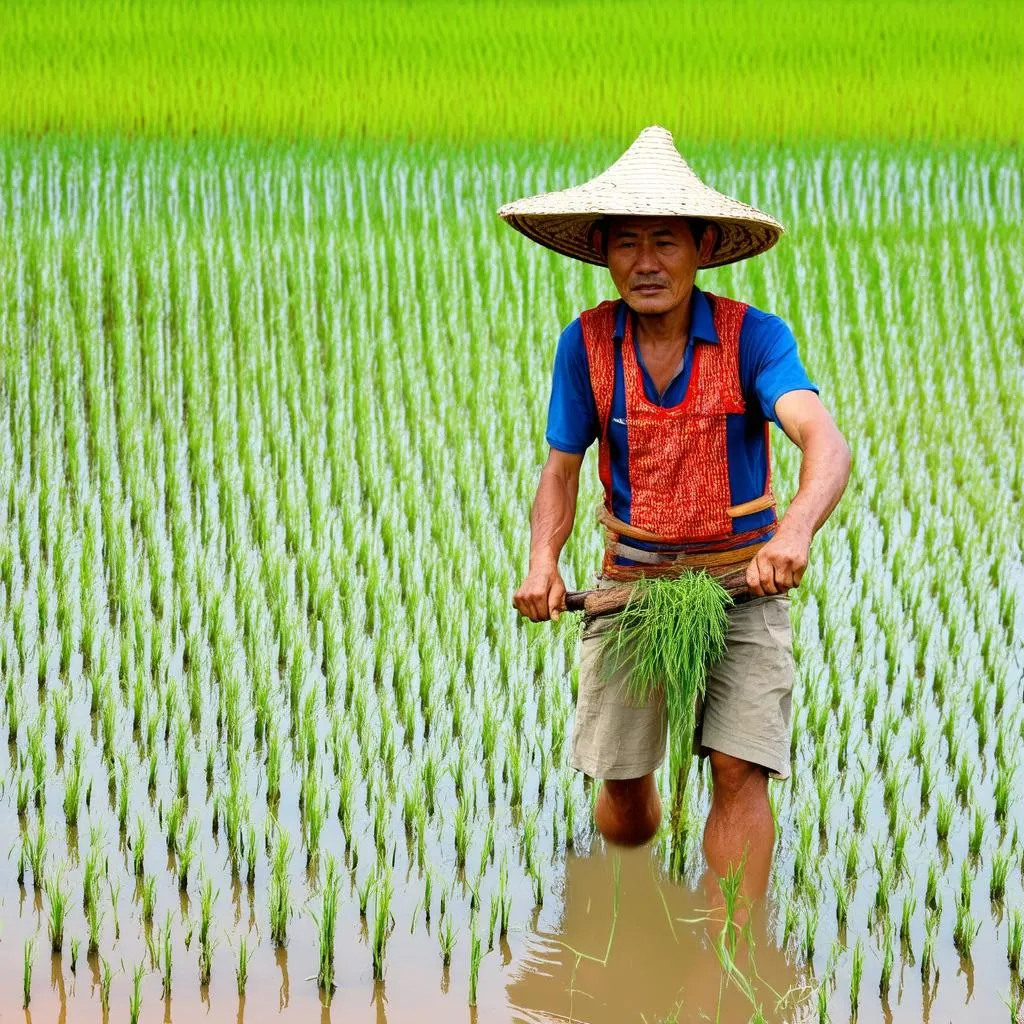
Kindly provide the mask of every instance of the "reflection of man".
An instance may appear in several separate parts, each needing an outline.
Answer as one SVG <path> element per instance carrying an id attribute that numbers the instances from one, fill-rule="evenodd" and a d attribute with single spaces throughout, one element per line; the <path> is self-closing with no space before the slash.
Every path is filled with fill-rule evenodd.
<path id="1" fill-rule="evenodd" d="M 699 743 L 712 762 L 713 796 L 703 844 L 708 864 L 720 876 L 747 854 L 744 888 L 748 894 L 765 892 L 775 831 L 767 793 L 767 779 L 788 777 L 793 663 L 787 590 L 801 582 L 812 538 L 834 508 L 848 481 L 850 451 L 801 364 L 792 332 L 778 316 L 695 287 L 695 271 L 757 255 L 773 245 L 783 230 L 770 216 L 708 188 L 685 164 L 665 128 L 647 127 L 613 167 L 581 186 L 509 203 L 498 212 L 527 236 L 568 256 L 608 267 L 620 297 L 585 311 L 564 330 L 558 344 L 546 434 L 550 449 L 532 510 L 530 568 L 513 600 L 518 611 L 535 622 L 557 616 L 566 595 L 557 561 L 574 523 L 580 466 L 587 447 L 597 439 L 607 543 L 599 584 L 687 567 L 745 567 L 748 590 L 731 610 L 725 657 L 710 671 L 700 719 Z M 662 810 L 653 773 L 665 756 L 667 726 L 662 692 L 641 708 L 627 704 L 619 677 L 607 678 L 596 670 L 596 656 L 609 616 L 588 622 L 581 645 L 580 677 L 570 765 L 603 781 L 593 814 L 607 840 L 625 845 L 644 843 L 657 831 Z M 798 490 L 781 521 L 776 518 L 770 472 L 769 420 L 774 420 L 803 452 Z"/>
<path id="2" fill-rule="evenodd" d="M 791 1021 L 808 994 L 801 973 L 775 945 L 762 911 L 752 914 L 746 937 L 737 949 L 737 968 L 742 976 L 726 983 L 714 947 L 722 926 L 721 916 L 704 923 L 707 904 L 702 894 L 667 881 L 651 857 L 643 850 L 616 849 L 612 854 L 580 856 L 571 851 L 566 855 L 563 911 L 555 929 L 527 935 L 528 948 L 506 988 L 515 1021 L 542 1022 L 571 1020 L 596 1024 L 603 1022 L 678 1020 L 735 1022 L 753 1019 L 756 1005 L 766 1021 Z M 613 912 L 614 861 L 620 862 L 618 912 Z M 752 993 L 742 991 L 743 980 L 750 981 Z"/>

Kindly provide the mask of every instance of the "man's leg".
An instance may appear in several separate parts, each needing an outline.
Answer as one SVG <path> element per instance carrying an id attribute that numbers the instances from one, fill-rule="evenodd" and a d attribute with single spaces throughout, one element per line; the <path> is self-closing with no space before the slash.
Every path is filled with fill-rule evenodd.
<path id="1" fill-rule="evenodd" d="M 764 896 L 767 890 L 775 837 L 774 822 L 768 797 L 768 771 L 765 767 L 713 750 L 710 754 L 713 790 L 711 807 L 704 834 L 704 852 L 709 867 L 720 878 L 743 863 L 741 894 L 750 898 Z"/>
<path id="2" fill-rule="evenodd" d="M 654 774 L 666 755 L 667 717 L 663 691 L 659 689 L 642 705 L 635 705 L 628 695 L 626 663 L 613 667 L 602 664 L 602 651 L 607 631 L 615 627 L 615 616 L 600 616 L 584 625 L 581 641 L 578 694 L 568 763 L 572 767 L 601 782 L 594 808 L 594 822 L 608 843 L 636 847 L 650 840 L 658 830 L 662 809 Z"/>
<path id="3" fill-rule="evenodd" d="M 594 809 L 594 820 L 606 841 L 620 845 L 631 846 L 641 845 L 651 839 L 657 831 L 661 817 L 661 802 L 653 772 L 639 778 L 627 779 L 607 779 L 602 782 Z"/>
<path id="4" fill-rule="evenodd" d="M 769 775 L 782 779 L 790 775 L 791 703 L 795 671 L 789 615 L 790 597 L 769 596 L 732 607 L 725 656 L 709 670 L 698 740 L 699 748 L 710 756 L 712 772 L 712 803 L 704 838 L 704 851 L 709 866 L 711 897 L 721 899 L 718 880 L 743 863 L 742 894 L 746 898 L 761 897 L 767 892 L 774 841 L 774 824 L 767 792 Z"/>

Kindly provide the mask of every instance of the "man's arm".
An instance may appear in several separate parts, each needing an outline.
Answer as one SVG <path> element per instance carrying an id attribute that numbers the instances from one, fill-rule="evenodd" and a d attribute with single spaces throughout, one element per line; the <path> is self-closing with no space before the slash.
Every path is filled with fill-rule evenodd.
<path id="1" fill-rule="evenodd" d="M 557 620 L 566 591 L 558 569 L 558 561 L 561 551 L 571 532 L 575 517 L 580 469 L 584 456 L 551 448 L 542 471 L 531 515 L 531 546 L 529 572 L 513 598 L 513 604 L 521 614 L 536 622 L 551 618 Z"/>
<path id="2" fill-rule="evenodd" d="M 746 575 L 748 587 L 758 595 L 779 593 L 798 586 L 806 567 L 811 540 L 839 502 L 849 478 L 851 458 L 850 449 L 828 411 L 814 392 L 807 390 L 792 390 L 780 396 L 775 405 L 776 416 L 786 434 L 802 451 L 798 491 L 777 526 L 775 534 L 754 557 L 748 566 Z"/>

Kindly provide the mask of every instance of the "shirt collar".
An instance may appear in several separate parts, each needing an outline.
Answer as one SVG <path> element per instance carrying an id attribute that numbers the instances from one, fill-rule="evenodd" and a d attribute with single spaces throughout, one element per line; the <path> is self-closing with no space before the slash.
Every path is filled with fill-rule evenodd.
<path id="1" fill-rule="evenodd" d="M 690 338 L 718 344 L 719 338 L 715 325 L 709 301 L 704 292 L 694 285 L 691 300 L 691 313 Z M 632 311 L 624 300 L 620 300 L 617 311 L 613 338 L 620 341 L 624 336 L 626 315 Z"/>

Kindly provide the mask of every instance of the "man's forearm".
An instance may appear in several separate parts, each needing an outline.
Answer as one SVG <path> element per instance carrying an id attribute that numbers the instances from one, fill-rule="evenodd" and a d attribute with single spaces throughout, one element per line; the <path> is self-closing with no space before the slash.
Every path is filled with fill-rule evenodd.
<path id="1" fill-rule="evenodd" d="M 557 566 L 560 553 L 571 532 L 574 522 L 576 508 L 578 484 L 577 480 L 568 480 L 559 474 L 543 470 L 541 476 L 531 516 L 531 542 L 530 569 Z"/>
<path id="2" fill-rule="evenodd" d="M 850 451 L 839 431 L 831 431 L 810 436 L 803 447 L 798 490 L 780 521 L 779 530 L 794 531 L 805 537 L 808 543 L 827 519 L 838 503 L 848 482 L 850 467 Z"/>

